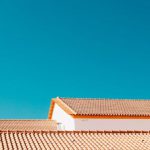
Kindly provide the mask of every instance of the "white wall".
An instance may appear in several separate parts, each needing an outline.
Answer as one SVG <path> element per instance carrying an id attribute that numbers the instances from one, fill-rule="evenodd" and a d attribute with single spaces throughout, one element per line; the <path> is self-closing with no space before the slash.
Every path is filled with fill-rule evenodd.
<path id="1" fill-rule="evenodd" d="M 52 117 L 52 120 L 56 120 L 57 122 L 58 124 L 59 122 L 58 129 L 59 130 L 75 130 L 75 120 L 69 115 L 64 111 L 55 103 Z"/>
<path id="2" fill-rule="evenodd" d="M 150 120 L 146 119 L 75 119 L 75 130 L 150 130 Z"/>

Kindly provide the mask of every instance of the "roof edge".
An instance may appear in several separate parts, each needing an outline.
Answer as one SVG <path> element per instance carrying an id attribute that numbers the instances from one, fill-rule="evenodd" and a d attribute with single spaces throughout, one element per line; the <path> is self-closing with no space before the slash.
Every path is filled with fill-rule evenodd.
<path id="1" fill-rule="evenodd" d="M 14 131 L 12 130 L 0 130 L 0 133 L 57 133 L 55 134 L 62 133 L 88 133 L 86 134 L 91 133 L 100 133 L 105 134 L 110 133 L 108 134 L 112 133 L 112 134 L 114 133 L 119 134 L 123 133 L 122 134 L 128 133 L 126 134 L 137 134 L 135 133 L 140 134 L 140 133 L 143 134 L 150 134 L 150 130 L 104 130 L 90 131 L 92 130 L 86 131 L 82 130 L 70 131 L 62 130 L 64 131 L 60 130 L 55 131 L 57 130 L 51 131 L 53 130 L 46 131 L 48 130 L 44 131 L 44 130 L 39 131 L 35 130 L 37 131 L 33 130 L 32 131 L 22 130 Z"/>
<path id="2" fill-rule="evenodd" d="M 52 117 L 54 109 L 55 103 L 69 115 L 76 115 L 77 113 L 64 102 L 60 99 L 62 98 L 57 97 L 56 98 L 52 98 L 52 99 L 49 111 L 48 118 L 48 119 L 52 119 Z"/>
<path id="3" fill-rule="evenodd" d="M 90 98 L 80 97 L 58 97 L 61 99 L 69 99 L 73 100 L 71 99 L 85 100 L 120 100 L 127 101 L 125 100 L 129 101 L 127 100 L 134 101 L 150 101 L 150 99 L 146 98 L 145 99 L 143 98 L 111 98 L 97 97 L 99 98 L 93 97 L 95 98 L 91 97 L 92 98 L 88 97 Z"/>
<path id="4" fill-rule="evenodd" d="M 144 115 L 107 115 L 109 114 L 105 115 L 95 115 L 81 114 L 77 114 L 75 115 L 71 115 L 73 118 L 78 119 L 150 119 L 150 118 L 149 114 L 148 116 Z"/>
<path id="5" fill-rule="evenodd" d="M 52 98 L 50 105 L 49 111 L 48 114 L 48 119 L 52 120 L 53 111 L 55 102 L 54 103 L 54 98 Z"/>

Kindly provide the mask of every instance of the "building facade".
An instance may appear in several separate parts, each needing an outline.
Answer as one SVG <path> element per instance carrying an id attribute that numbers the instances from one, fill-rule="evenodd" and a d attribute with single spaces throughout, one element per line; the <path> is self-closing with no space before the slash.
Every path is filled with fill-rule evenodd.
<path id="1" fill-rule="evenodd" d="M 73 98 L 67 99 L 69 98 L 61 98 L 57 97 L 56 99 L 52 99 L 49 115 L 49 119 L 55 120 L 58 124 L 58 129 L 61 130 L 93 130 L 91 131 L 100 130 L 117 130 L 115 131 L 122 130 L 150 130 L 150 101 L 146 100 L 126 100 L 104 99 L 83 99 Z"/>

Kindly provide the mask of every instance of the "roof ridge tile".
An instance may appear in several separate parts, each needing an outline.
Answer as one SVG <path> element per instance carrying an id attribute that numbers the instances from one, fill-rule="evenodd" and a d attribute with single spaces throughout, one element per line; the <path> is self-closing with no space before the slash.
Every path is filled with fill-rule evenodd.
<path id="1" fill-rule="evenodd" d="M 117 134 L 124 133 L 132 133 L 130 134 L 134 133 L 132 134 L 137 133 L 143 133 L 141 134 L 149 133 L 150 135 L 150 130 L 98 130 L 94 131 L 90 130 L 87 131 L 83 130 L 77 130 L 71 131 L 63 130 L 65 131 L 61 130 L 51 131 L 52 130 L 47 131 L 39 130 L 41 131 L 34 130 L 30 131 L 26 130 L 14 130 L 16 131 L 12 130 L 0 130 L 0 133 L 42 133 L 40 134 L 47 133 L 54 133 L 58 134 L 65 133 L 82 133 L 80 134 L 85 133 L 106 133 L 104 134 L 110 133 L 114 134 L 115 133 L 119 133 Z"/>

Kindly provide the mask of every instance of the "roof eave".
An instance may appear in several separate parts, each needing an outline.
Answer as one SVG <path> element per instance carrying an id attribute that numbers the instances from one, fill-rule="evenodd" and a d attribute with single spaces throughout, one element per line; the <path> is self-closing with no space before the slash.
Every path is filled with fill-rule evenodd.
<path id="1" fill-rule="evenodd" d="M 71 116 L 75 119 L 150 119 L 150 116 L 144 116 L 140 115 L 142 116 L 138 115 L 140 116 L 130 115 L 89 115 L 91 114 L 88 115 L 84 114 L 86 115 L 82 114 L 75 114 L 77 115 L 72 114 Z"/>

